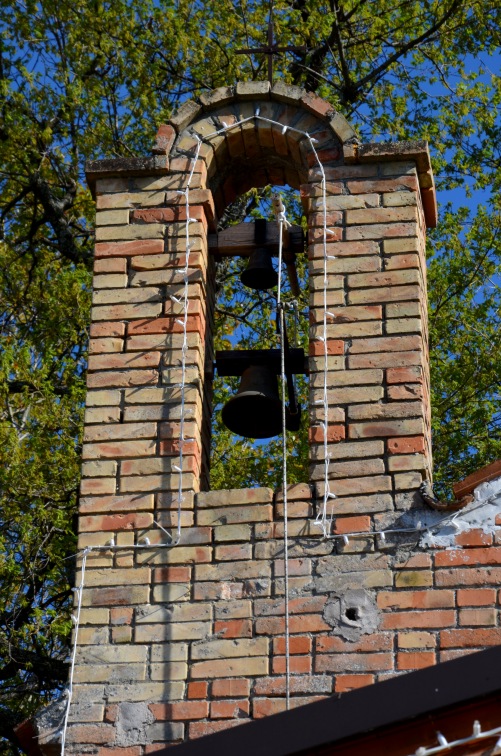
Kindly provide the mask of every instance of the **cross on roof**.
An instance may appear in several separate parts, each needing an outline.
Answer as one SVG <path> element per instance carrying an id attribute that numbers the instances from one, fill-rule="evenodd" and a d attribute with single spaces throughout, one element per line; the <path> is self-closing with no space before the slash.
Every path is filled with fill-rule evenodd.
<path id="1" fill-rule="evenodd" d="M 255 48 L 245 48 L 236 50 L 235 54 L 262 54 L 268 56 L 268 79 L 271 85 L 273 85 L 273 56 L 276 56 L 283 52 L 307 52 L 307 46 L 293 46 L 279 47 L 274 40 L 274 32 L 272 12 L 273 4 L 271 0 L 270 5 L 267 39 L 267 45 Z"/>

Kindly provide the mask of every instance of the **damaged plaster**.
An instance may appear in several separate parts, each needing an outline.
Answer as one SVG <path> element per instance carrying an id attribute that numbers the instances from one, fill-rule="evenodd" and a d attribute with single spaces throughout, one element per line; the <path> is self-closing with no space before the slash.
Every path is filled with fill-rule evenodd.
<path id="1" fill-rule="evenodd" d="M 128 746 L 148 743 L 147 731 L 146 727 L 153 722 L 154 718 L 146 702 L 138 702 L 130 703 L 124 702 L 119 705 L 116 723 L 116 734 L 115 745 L 124 747 Z"/>
<path id="2" fill-rule="evenodd" d="M 460 533 L 476 529 L 481 530 L 485 533 L 492 534 L 496 529 L 496 517 L 501 511 L 501 478 L 481 484 L 474 491 L 474 497 L 473 501 L 450 517 L 444 518 L 443 513 L 431 510 L 424 513 L 420 510 L 418 518 L 415 513 L 409 512 L 405 525 L 409 527 L 413 525 L 417 527 L 433 527 L 433 529 L 424 533 L 420 540 L 420 546 L 424 548 L 457 548 L 456 536 Z"/>
<path id="3" fill-rule="evenodd" d="M 332 628 L 332 634 L 340 636 L 346 640 L 353 642 L 357 641 L 363 634 L 370 634 L 376 631 L 379 621 L 379 614 L 374 596 L 369 591 L 359 588 L 347 590 L 343 595 L 332 594 L 326 603 L 323 614 L 324 619 Z"/>

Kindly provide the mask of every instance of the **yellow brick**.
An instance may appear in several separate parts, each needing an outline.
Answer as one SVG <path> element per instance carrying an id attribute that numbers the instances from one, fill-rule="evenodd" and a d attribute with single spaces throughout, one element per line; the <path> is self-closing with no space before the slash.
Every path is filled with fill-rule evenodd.
<path id="1" fill-rule="evenodd" d="M 399 588 L 414 587 L 427 587 L 433 585 L 433 577 L 431 571 L 427 570 L 414 571 L 408 570 L 404 570 L 396 574 L 395 579 L 395 587 Z"/>
<path id="2" fill-rule="evenodd" d="M 434 648 L 437 642 L 437 638 L 434 634 L 427 632 L 417 632 L 412 632 L 398 633 L 398 644 L 399 648 L 411 649 L 414 648 Z"/>
<path id="3" fill-rule="evenodd" d="M 203 661 L 192 664 L 191 671 L 191 675 L 193 679 L 208 679 L 218 677 L 245 677 L 267 675 L 269 670 L 269 662 L 267 657 L 250 657 L 250 658 Z"/>

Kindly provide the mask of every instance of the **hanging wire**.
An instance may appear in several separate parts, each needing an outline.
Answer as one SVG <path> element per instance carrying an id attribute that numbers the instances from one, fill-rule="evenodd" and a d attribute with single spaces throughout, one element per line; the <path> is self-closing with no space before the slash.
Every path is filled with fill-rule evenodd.
<path id="1" fill-rule="evenodd" d="M 66 739 L 70 709 L 73 693 L 73 683 L 80 621 L 82 602 L 82 597 L 85 580 L 85 574 L 87 557 L 91 550 L 87 547 L 82 553 L 81 576 L 79 588 L 72 589 L 78 595 L 76 615 L 72 615 L 72 619 L 74 624 L 74 634 L 69 677 L 68 687 L 65 692 L 67 700 L 62 729 L 61 734 L 61 756 L 64 756 L 65 751 Z"/>
<path id="2" fill-rule="evenodd" d="M 285 208 L 279 195 L 275 195 L 272 200 L 272 204 L 279 227 L 278 269 L 279 273 L 277 296 L 277 305 L 279 320 L 280 355 L 281 363 L 282 421 L 282 483 L 284 514 L 284 587 L 285 599 L 284 603 L 285 625 L 286 695 L 286 710 L 290 709 L 290 644 L 289 599 L 289 570 L 288 547 L 288 510 L 287 487 L 287 440 L 286 407 L 285 399 L 286 395 L 285 350 L 285 313 L 281 298 L 282 263 L 283 253 L 283 227 L 290 225 L 285 216 Z"/>
<path id="3" fill-rule="evenodd" d="M 183 326 L 183 336 L 181 366 L 181 381 L 180 386 L 181 400 L 179 446 L 179 465 L 173 465 L 173 469 L 177 471 L 179 476 L 177 499 L 177 521 L 176 536 L 171 545 L 179 544 L 181 537 L 181 524 L 182 502 L 184 501 L 183 488 L 184 447 L 186 442 L 195 441 L 185 437 L 186 376 L 186 371 L 188 348 L 188 334 L 187 330 L 189 305 L 189 266 L 191 246 L 190 237 L 190 223 L 197 220 L 190 217 L 190 201 L 189 196 L 191 184 L 202 144 L 198 135 L 194 134 L 197 142 L 186 187 L 178 193 L 185 196 L 185 241 L 186 245 L 185 266 L 181 271 L 184 285 L 182 301 L 183 305 L 183 318 L 176 321 Z"/>

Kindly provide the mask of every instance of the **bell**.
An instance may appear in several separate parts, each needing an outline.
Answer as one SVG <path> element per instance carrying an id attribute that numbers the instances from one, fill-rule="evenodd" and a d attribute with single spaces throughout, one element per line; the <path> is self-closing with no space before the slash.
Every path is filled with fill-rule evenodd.
<path id="1" fill-rule="evenodd" d="M 226 403 L 222 411 L 222 421 L 233 432 L 243 437 L 261 439 L 268 438 L 278 435 L 282 432 L 282 404 L 279 396 L 277 375 L 264 365 L 251 365 L 243 371 L 238 393 Z"/>
<path id="2" fill-rule="evenodd" d="M 270 252 L 266 247 L 257 247 L 251 253 L 246 270 L 242 272 L 240 279 L 243 284 L 248 287 L 257 290 L 263 291 L 277 286 L 278 282 L 278 275 L 273 267 Z"/>

